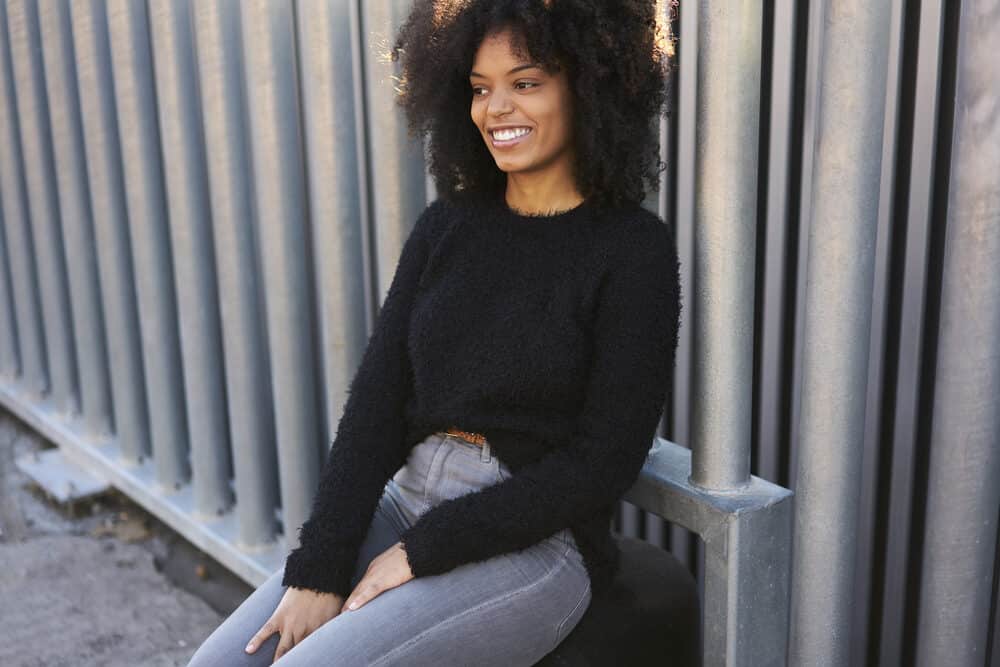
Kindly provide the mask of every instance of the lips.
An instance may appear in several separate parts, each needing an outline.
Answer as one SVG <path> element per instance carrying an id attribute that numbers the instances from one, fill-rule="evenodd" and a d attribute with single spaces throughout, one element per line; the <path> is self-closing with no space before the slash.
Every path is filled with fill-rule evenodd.
<path id="1" fill-rule="evenodd" d="M 527 128 L 528 132 L 507 140 L 500 140 L 496 138 L 490 132 L 490 139 L 494 147 L 499 148 L 507 148 L 516 146 L 529 138 L 533 135 L 533 128 Z"/>

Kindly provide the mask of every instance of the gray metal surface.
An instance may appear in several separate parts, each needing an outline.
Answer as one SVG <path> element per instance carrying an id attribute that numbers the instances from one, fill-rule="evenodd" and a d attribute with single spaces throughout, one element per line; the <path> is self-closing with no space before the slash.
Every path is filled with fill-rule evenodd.
<path id="1" fill-rule="evenodd" d="M 73 40 L 87 170 L 95 238 L 112 397 L 112 424 L 119 447 L 122 465 L 140 465 L 149 455 L 149 426 L 142 363 L 134 272 L 125 199 L 117 115 L 114 102 L 111 60 L 105 3 L 101 0 L 83 0 L 70 4 Z"/>
<path id="2" fill-rule="evenodd" d="M 818 82 L 813 109 L 816 116 L 808 238 L 806 300 L 796 500 L 789 663 L 795 665 L 850 665 L 851 638 L 841 630 L 851 625 L 859 501 L 873 282 L 881 168 L 883 117 L 886 90 L 890 9 L 889 4 L 831 0 L 817 7 L 821 44 Z M 841 48 L 849 40 L 852 49 Z"/>
<path id="3" fill-rule="evenodd" d="M 7 5 L 7 35 L 13 67 L 17 119 L 19 127 L 23 160 L 21 167 L 26 186 L 31 235 L 40 296 L 48 377 L 48 393 L 56 408 L 67 415 L 77 412 L 78 375 L 73 340 L 73 326 L 70 313 L 64 246 L 55 184 L 48 102 L 45 85 L 36 2 L 32 0 L 11 0 Z"/>
<path id="4" fill-rule="evenodd" d="M 692 343 L 693 364 L 691 417 L 692 481 L 707 489 L 730 491 L 749 483 L 750 459 L 757 181 L 762 5 L 751 0 L 736 2 L 701 0 L 698 10 L 697 135 L 693 275 L 694 295 Z"/>
<path id="5" fill-rule="evenodd" d="M 927 521 L 923 554 L 916 654 L 918 666 L 985 664 L 990 655 L 990 635 L 991 598 L 996 590 L 998 508 L 1000 504 L 1000 356 L 996 345 L 1000 338 L 1000 181 L 1000 74 L 995 63 L 995 48 L 1000 38 L 1000 3 L 995 0 L 963 1 L 958 32 L 954 122 L 941 289 L 941 309 L 930 443 L 930 466 L 926 503 Z M 993 653 L 993 665 L 1000 657 Z"/>
<path id="6" fill-rule="evenodd" d="M 707 491 L 689 479 L 692 466 L 692 451 L 662 438 L 656 438 L 636 483 L 625 495 L 624 500 L 699 534 L 705 543 L 706 584 L 703 599 L 704 665 L 784 665 L 785 661 L 789 588 L 790 542 L 793 505 L 792 492 L 753 475 L 738 491 L 726 493 Z M 669 656 L 664 656 L 664 663 L 669 665 Z"/>
<path id="7" fill-rule="evenodd" d="M 18 345 L 15 314 L 10 273 L 10 262 L 5 239 L 2 204 L 0 204 L 0 376 L 12 381 L 19 372 Z"/>
<path id="8" fill-rule="evenodd" d="M 135 290 L 149 423 L 150 442 L 157 483 L 167 489 L 179 490 L 191 476 L 188 456 L 189 436 L 186 419 L 173 266 L 164 188 L 161 138 L 157 118 L 157 106 L 146 4 L 144 0 L 107 0 L 107 15 L 114 89 L 129 235 L 135 270 Z"/>
<path id="9" fill-rule="evenodd" d="M 925 320 L 926 294 L 931 277 L 927 271 L 930 249 L 934 184 L 938 177 L 935 147 L 932 142 L 914 143 L 909 163 L 909 183 L 903 269 L 908 289 L 903 293 L 899 312 L 898 371 L 894 380 L 897 395 L 894 407 L 891 481 L 893 492 L 890 497 L 886 549 L 889 558 L 897 562 L 905 562 L 912 547 L 913 530 L 920 528 L 912 524 L 914 505 L 917 501 L 916 480 L 911 473 L 918 458 L 921 400 L 931 366 L 920 363 L 926 334 L 920 323 Z M 920 3 L 919 38 L 921 47 L 916 65 L 915 100 L 912 120 L 914 136 L 932 136 L 939 122 L 938 91 L 940 87 L 944 9 L 941 0 L 926 0 Z M 884 612 L 879 658 L 887 664 L 903 664 L 904 643 L 909 573 L 905 567 L 886 570 L 881 604 Z"/>
<path id="10" fill-rule="evenodd" d="M 303 127 L 308 140 L 306 158 L 315 280 L 319 360 L 323 391 L 323 442 L 330 443 L 347 398 L 348 380 L 367 343 L 369 316 L 373 305 L 368 298 L 368 226 L 369 216 L 364 193 L 367 182 L 363 112 L 360 35 L 359 15 L 354 4 L 313 1 L 299 3 L 297 17 L 301 71 L 300 75 L 303 106 Z"/>
<path id="11" fill-rule="evenodd" d="M 273 440 L 274 426 L 263 312 L 259 297 L 261 290 L 256 237 L 253 222 L 252 186 L 246 133 L 239 0 L 208 0 L 193 4 L 192 23 L 194 27 L 210 210 L 218 287 L 229 442 L 214 444 L 229 451 L 235 496 L 241 500 L 235 506 L 238 543 L 252 549 L 274 542 L 280 533 L 274 509 L 278 503 L 277 462 Z M 231 507 L 234 500 L 232 492 L 227 500 Z"/>
<path id="12" fill-rule="evenodd" d="M 14 69 L 12 64 L 5 3 L 0 3 L 0 97 L 0 145 L 4 146 L 0 154 L 0 202 L 3 206 L 5 238 L 9 260 L 21 373 L 16 382 L 22 391 L 39 398 L 48 390 L 47 365 L 35 259 L 22 166 L 23 162 L 16 101 Z"/>
<path id="13" fill-rule="evenodd" d="M 225 444 L 228 440 L 221 346 L 221 331 L 203 137 L 201 130 L 201 107 L 196 73 L 191 8 L 187 2 L 149 4 L 149 17 L 152 53 L 155 64 L 156 109 L 160 127 L 167 216 L 177 302 L 177 321 L 190 453 L 191 473 L 197 511 L 204 516 L 225 513 L 231 503 L 229 451 Z"/>
<path id="14" fill-rule="evenodd" d="M 55 173 L 67 268 L 76 360 L 79 376 L 80 428 L 91 435 L 106 436 L 113 432 L 111 392 L 94 234 L 89 186 L 87 181 L 83 129 L 80 112 L 69 3 L 56 0 L 40 0 L 37 4 L 41 35 L 41 48 L 45 66 L 45 82 L 51 121 L 52 142 L 55 162 L 60 166 Z"/>
<path id="15" fill-rule="evenodd" d="M 296 60 L 295 26 L 292 5 L 280 0 L 251 0 L 240 4 L 245 88 L 247 92 L 247 128 L 262 282 L 265 321 L 273 399 L 282 513 L 288 539 L 297 536 L 295 529 L 307 518 L 327 443 L 321 442 L 318 422 L 320 399 L 316 377 L 312 280 L 309 269 L 308 207 L 305 198 L 305 181 Z"/>

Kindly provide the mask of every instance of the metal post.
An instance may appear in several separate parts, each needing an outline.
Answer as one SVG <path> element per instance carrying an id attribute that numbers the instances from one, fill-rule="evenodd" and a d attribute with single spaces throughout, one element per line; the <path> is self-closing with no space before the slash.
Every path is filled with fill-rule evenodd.
<path id="1" fill-rule="evenodd" d="M 94 233 L 86 171 L 83 129 L 80 113 L 69 4 L 60 0 L 39 0 L 38 8 L 45 68 L 45 79 L 52 124 L 52 138 L 56 167 L 55 171 L 66 256 L 79 377 L 81 426 L 86 435 L 104 439 L 113 433 L 111 392 Z"/>
<path id="2" fill-rule="evenodd" d="M 958 32 L 954 121 L 941 294 L 941 305 L 930 445 L 930 466 L 926 503 L 927 520 L 922 568 L 916 654 L 918 665 L 981 665 L 989 653 L 991 587 L 996 596 L 995 566 L 998 511 L 1000 500 L 1000 340 L 1000 179 L 1000 72 L 995 65 L 995 46 L 1000 38 L 1000 3 L 996 0 L 967 0 L 961 4 Z"/>
<path id="3" fill-rule="evenodd" d="M 0 188 L 0 383 L 14 380 L 19 373 L 20 365 L 17 347 L 17 333 L 10 268 L 10 262 L 5 239 L 3 210 L 2 203 L 2 188 Z"/>
<path id="4" fill-rule="evenodd" d="M 695 302 L 692 306 L 694 371 L 692 385 L 692 482 L 708 490 L 735 490 L 749 483 L 751 419 L 755 254 L 761 44 L 763 9 L 760 3 L 752 0 L 731 1 L 701 0 L 698 7 L 698 94 L 694 269 Z"/>
<path id="5" fill-rule="evenodd" d="M 203 516 L 219 516 L 231 506 L 233 494 L 229 485 L 230 467 L 222 361 L 221 334 L 203 138 L 200 125 L 201 111 L 195 68 L 190 5 L 186 2 L 150 3 L 150 30 L 152 50 L 155 63 L 156 105 L 159 120 L 169 226 L 177 294 L 177 310 L 183 372 L 183 388 L 187 403 L 187 417 L 195 511 Z"/>
<path id="6" fill-rule="evenodd" d="M 42 323 L 31 233 L 28 218 L 28 207 L 23 178 L 23 166 L 15 100 L 14 76 L 9 47 L 6 10 L 6 5 L 0 2 L 0 143 L 4 148 L 0 153 L 0 201 L 3 207 L 4 230 L 9 260 L 17 339 L 19 346 L 20 374 L 18 388 L 26 397 L 40 398 L 48 385 Z"/>
<path id="7" fill-rule="evenodd" d="M 170 242 L 167 226 L 161 159 L 146 5 L 145 0 L 108 0 L 108 16 L 116 101 L 120 133 L 131 246 L 136 265 L 135 284 L 140 316 L 139 320 L 150 423 L 150 433 L 157 480 L 163 490 L 180 489 L 190 477 L 187 447 L 188 440 L 180 356 Z"/>
<path id="8" fill-rule="evenodd" d="M 135 300 L 132 255 L 130 247 L 118 134 L 117 114 L 115 110 L 105 0 L 82 0 L 70 4 L 87 170 L 93 216 L 112 395 L 114 432 L 125 464 L 139 464 L 149 452 L 149 433 L 138 326 L 138 314 Z"/>
<path id="9" fill-rule="evenodd" d="M 819 40 L 819 73 L 815 98 L 807 101 L 807 111 L 816 114 L 808 245 L 802 389 L 791 612 L 790 664 L 796 665 L 849 665 L 851 653 L 852 596 L 861 474 L 875 248 L 878 214 L 883 122 L 887 75 L 890 3 L 855 0 L 827 0 L 815 6 L 813 37 Z"/>
<path id="10" fill-rule="evenodd" d="M 389 287 L 403 243 L 418 213 L 426 204 L 423 142 L 408 137 L 402 111 L 394 105 L 395 87 L 392 77 L 399 75 L 398 65 L 387 62 L 386 55 L 397 28 L 405 18 L 412 3 L 408 0 L 366 0 L 361 4 L 362 47 L 367 96 L 364 101 L 369 144 L 370 176 L 371 226 L 377 261 L 376 303 L 380 303 Z"/>
<path id="11" fill-rule="evenodd" d="M 192 0 L 202 111 L 215 256 L 218 281 L 230 440 L 237 502 L 238 544 L 250 548 L 273 542 L 278 529 L 274 510 L 278 503 L 277 458 L 273 443 L 274 427 L 262 309 L 258 296 L 262 289 L 255 245 L 247 134 L 244 122 L 245 107 L 239 13 L 241 0 Z"/>
<path id="12" fill-rule="evenodd" d="M 315 373 L 310 264 L 304 166 L 297 87 L 295 29 L 292 5 L 284 0 L 247 0 L 241 4 L 241 24 L 252 166 L 255 182 L 256 220 L 263 278 L 267 337 L 269 347 L 286 546 L 293 547 L 298 526 L 307 518 L 318 480 L 321 460 L 327 445 L 319 440 L 319 397 Z"/>
<path id="13" fill-rule="evenodd" d="M 324 442 L 332 442 L 334 428 L 346 404 L 348 387 L 362 357 L 368 340 L 367 318 L 368 282 L 365 278 L 369 265 L 366 260 L 368 209 L 364 193 L 367 182 L 360 61 L 361 46 L 353 40 L 357 15 L 354 3 L 332 3 L 325 0 L 300 1 L 297 12 L 304 129 L 308 139 L 307 166 L 317 293 L 317 318 L 324 404 Z M 345 95 L 343 91 L 355 91 L 355 95 Z"/>
<path id="14" fill-rule="evenodd" d="M 73 342 L 74 333 L 70 310 L 65 256 L 55 184 L 48 106 L 45 86 L 36 3 L 28 0 L 8 1 L 8 37 L 13 65 L 17 117 L 20 130 L 24 176 L 27 189 L 30 222 L 40 291 L 44 330 L 44 342 L 48 360 L 49 397 L 55 410 L 68 417 L 78 411 L 78 380 Z"/>

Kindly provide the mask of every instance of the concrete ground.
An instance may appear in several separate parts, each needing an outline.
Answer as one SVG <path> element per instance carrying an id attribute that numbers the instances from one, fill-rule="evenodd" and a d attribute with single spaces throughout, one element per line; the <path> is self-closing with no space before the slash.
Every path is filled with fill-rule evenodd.
<path id="1" fill-rule="evenodd" d="M 52 446 L 0 408 L 0 626 L 4 638 L 0 643 L 0 665 L 7 667 L 62 667 L 101 666 L 158 667 L 185 666 L 199 644 L 253 590 L 116 490 L 66 507 L 54 502 L 13 464 L 17 456 Z"/>

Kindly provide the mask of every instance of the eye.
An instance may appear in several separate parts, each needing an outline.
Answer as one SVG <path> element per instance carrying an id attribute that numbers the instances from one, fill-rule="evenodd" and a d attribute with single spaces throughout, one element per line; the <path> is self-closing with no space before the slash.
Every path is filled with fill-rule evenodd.
<path id="1" fill-rule="evenodd" d="M 535 82 L 527 81 L 517 81 L 519 82 L 515 83 L 515 87 L 519 86 L 522 84 L 524 84 L 531 87 L 536 87 L 541 84 L 539 84 Z"/>
<path id="2" fill-rule="evenodd" d="M 482 90 L 483 90 L 483 86 L 472 86 L 472 92 L 473 96 L 478 96 L 478 95 L 477 91 Z"/>

